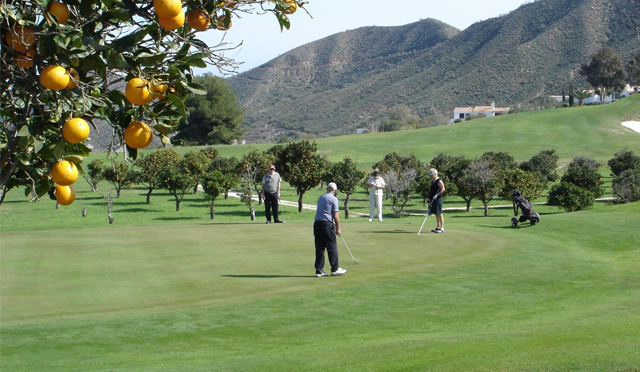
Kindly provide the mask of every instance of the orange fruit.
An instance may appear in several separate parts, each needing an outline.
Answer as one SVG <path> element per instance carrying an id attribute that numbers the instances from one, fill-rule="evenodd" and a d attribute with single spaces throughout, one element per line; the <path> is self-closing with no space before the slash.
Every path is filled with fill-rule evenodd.
<path id="1" fill-rule="evenodd" d="M 161 84 L 159 80 L 154 80 L 151 84 L 151 91 L 155 98 L 157 98 L 161 100 L 165 98 L 166 94 L 169 90 L 169 88 L 168 84 L 163 84 L 162 82 Z"/>
<path id="2" fill-rule="evenodd" d="M 128 125 L 124 132 L 124 138 L 126 143 L 129 147 L 137 149 L 146 148 L 151 143 L 153 138 L 153 134 L 150 127 L 146 124 L 139 121 L 135 121 Z"/>
<path id="3" fill-rule="evenodd" d="M 149 83 L 146 79 L 138 78 L 132 78 L 127 84 L 125 88 L 125 95 L 128 100 L 133 104 L 138 105 L 143 105 L 148 103 L 152 101 L 154 97 L 149 89 Z"/>
<path id="4" fill-rule="evenodd" d="M 283 9 L 280 11 L 285 14 L 292 14 L 296 12 L 298 8 L 298 5 L 296 1 L 294 0 L 283 0 L 284 3 L 289 6 L 281 8 Z"/>
<path id="5" fill-rule="evenodd" d="M 158 17 L 169 18 L 175 17 L 182 13 L 182 4 L 181 0 L 154 0 L 153 5 L 155 12 L 158 16 Z"/>
<path id="6" fill-rule="evenodd" d="M 158 21 L 162 27 L 166 29 L 167 30 L 175 30 L 179 28 L 184 24 L 185 20 L 185 13 L 181 11 L 177 16 L 173 17 L 158 17 Z"/>
<path id="7" fill-rule="evenodd" d="M 218 17 L 217 25 L 217 29 L 222 31 L 226 31 L 230 29 L 232 25 L 232 21 L 230 19 L 228 26 L 225 27 L 225 23 L 226 15 L 223 15 Z"/>
<path id="8" fill-rule="evenodd" d="M 37 38 L 34 30 L 30 27 L 24 27 L 20 25 L 16 25 L 9 30 L 6 34 L 5 39 L 8 45 L 14 49 L 19 51 L 26 52 L 36 42 Z"/>
<path id="9" fill-rule="evenodd" d="M 75 199 L 75 193 L 74 189 L 70 186 L 65 186 L 57 185 L 55 188 L 54 194 L 57 200 L 58 204 L 63 205 L 70 205 Z"/>
<path id="10" fill-rule="evenodd" d="M 16 59 L 15 61 L 17 66 L 22 68 L 26 68 L 30 67 L 34 64 L 35 50 L 33 49 L 29 49 L 25 52 L 17 52 L 16 55 Z"/>
<path id="11" fill-rule="evenodd" d="M 53 181 L 57 184 L 63 186 L 67 186 L 73 184 L 77 180 L 78 176 L 78 170 L 74 163 L 65 160 L 61 160 L 50 170 L 50 175 Z"/>
<path id="12" fill-rule="evenodd" d="M 210 17 L 207 11 L 198 9 L 193 9 L 187 13 L 187 22 L 190 27 L 195 30 L 199 31 L 203 31 L 207 29 L 210 24 Z"/>
<path id="13" fill-rule="evenodd" d="M 47 19 L 51 21 L 51 17 L 48 16 L 50 14 L 54 15 L 57 20 L 59 24 L 64 24 L 68 22 L 69 16 L 69 10 L 66 4 L 56 1 L 51 2 L 47 12 Z"/>
<path id="14" fill-rule="evenodd" d="M 78 143 L 82 142 L 88 138 L 90 133 L 90 128 L 88 124 L 84 119 L 80 118 L 72 118 L 64 123 L 62 130 L 63 136 L 69 143 Z"/>
<path id="15" fill-rule="evenodd" d="M 70 78 L 69 82 L 66 88 L 67 89 L 72 89 L 76 87 L 76 81 L 79 81 L 79 76 L 78 72 L 74 69 L 73 68 L 69 68 L 68 71 Z"/>
<path id="16" fill-rule="evenodd" d="M 62 66 L 47 66 L 41 73 L 40 78 L 40 82 L 45 88 L 53 90 L 60 90 L 65 89 L 69 84 L 70 78 L 69 74 Z"/>

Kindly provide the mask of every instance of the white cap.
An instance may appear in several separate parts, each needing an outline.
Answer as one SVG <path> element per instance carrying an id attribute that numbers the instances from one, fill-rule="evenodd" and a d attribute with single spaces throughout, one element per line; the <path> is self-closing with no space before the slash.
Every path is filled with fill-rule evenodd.
<path id="1" fill-rule="evenodd" d="M 337 191 L 338 189 L 337 190 L 337 185 L 334 183 L 332 182 L 328 184 L 327 189 L 330 191 Z M 330 189 L 332 190 L 329 190 Z"/>

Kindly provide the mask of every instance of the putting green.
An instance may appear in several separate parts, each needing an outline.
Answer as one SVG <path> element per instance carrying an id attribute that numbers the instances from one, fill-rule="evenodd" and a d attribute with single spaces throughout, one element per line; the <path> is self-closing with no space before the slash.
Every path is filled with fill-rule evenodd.
<path id="1" fill-rule="evenodd" d="M 38 234 L 11 233 L 3 234 L 2 263 L 10 263 L 2 269 L 3 297 L 2 324 L 8 324 L 70 318 L 96 317 L 155 312 L 245 302 L 364 284 L 465 265 L 498 255 L 516 243 L 490 233 L 450 230 L 443 234 L 432 234 L 426 224 L 421 236 L 417 236 L 418 218 L 412 222 L 375 224 L 343 224 L 344 237 L 359 265 L 354 265 L 350 255 L 339 238 L 340 265 L 350 271 L 342 278 L 314 278 L 314 253 L 311 224 L 264 225 L 260 224 L 235 224 L 123 227 L 115 234 L 113 228 L 102 228 L 55 231 L 43 231 Z"/>

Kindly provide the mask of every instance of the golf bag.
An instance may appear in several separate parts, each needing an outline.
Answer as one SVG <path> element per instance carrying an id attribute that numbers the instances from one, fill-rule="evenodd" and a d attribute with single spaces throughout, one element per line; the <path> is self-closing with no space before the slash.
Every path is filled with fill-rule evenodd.
<path id="1" fill-rule="evenodd" d="M 522 214 L 519 218 L 515 217 L 511 219 L 512 226 L 516 227 L 520 221 L 520 223 L 524 222 L 529 221 L 531 225 L 534 225 L 540 221 L 540 217 L 539 214 L 534 212 L 531 203 L 521 195 L 521 193 L 515 190 L 512 195 L 516 214 L 519 208 Z"/>

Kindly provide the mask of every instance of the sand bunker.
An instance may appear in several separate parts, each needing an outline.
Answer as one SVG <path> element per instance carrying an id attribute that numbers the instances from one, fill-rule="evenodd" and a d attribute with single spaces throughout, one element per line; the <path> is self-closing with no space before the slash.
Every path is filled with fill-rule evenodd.
<path id="1" fill-rule="evenodd" d="M 640 122 L 636 121 L 628 121 L 626 122 L 622 122 L 621 125 L 630 129 L 636 132 L 639 132 L 640 134 Z"/>

